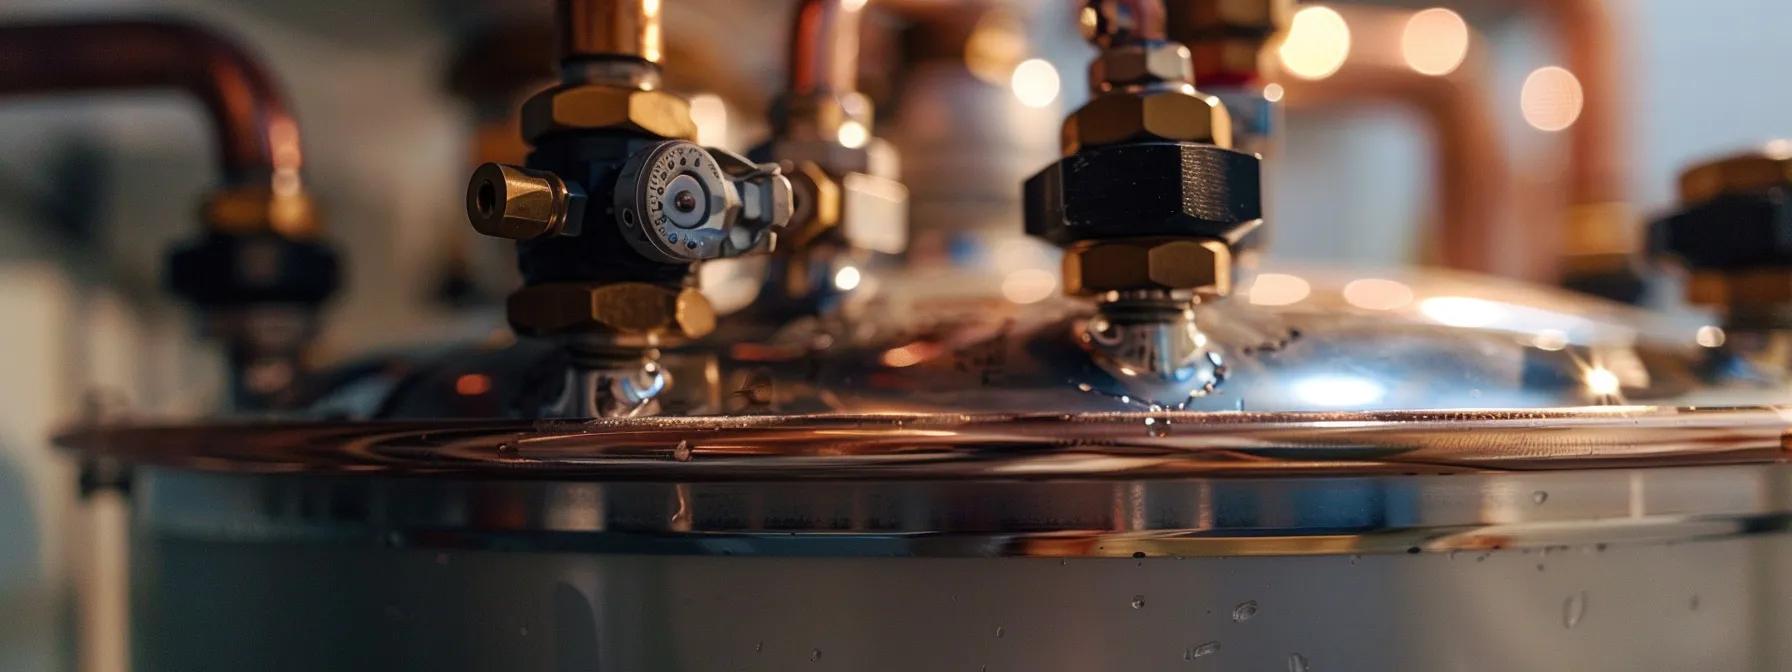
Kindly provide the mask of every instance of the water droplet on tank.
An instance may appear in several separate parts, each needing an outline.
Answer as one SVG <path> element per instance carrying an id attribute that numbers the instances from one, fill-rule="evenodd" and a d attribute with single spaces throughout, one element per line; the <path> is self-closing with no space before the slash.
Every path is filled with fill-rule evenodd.
<path id="1" fill-rule="evenodd" d="M 497 451 L 501 453 L 510 453 L 515 451 L 515 447 L 513 443 L 505 442 L 503 443 L 499 443 L 496 447 Z"/>
<path id="2" fill-rule="evenodd" d="M 1000 638 L 1004 637 L 1005 631 L 1005 627 L 1001 626 L 996 626 L 994 630 L 994 635 L 996 638 Z"/>
<path id="3" fill-rule="evenodd" d="M 1534 504 L 1540 505 L 1546 502 L 1548 498 L 1548 493 L 1545 491 L 1539 490 L 1532 493 L 1531 498 Z"/>
<path id="4" fill-rule="evenodd" d="M 527 627 L 520 627 L 519 632 L 521 636 L 528 636 L 529 632 Z"/>
<path id="5" fill-rule="evenodd" d="M 672 455 L 675 460 L 681 462 L 687 462 L 691 460 L 692 456 L 692 452 L 689 441 L 681 441 L 674 447 Z"/>
<path id="6" fill-rule="evenodd" d="M 822 654 L 822 650 L 820 648 L 816 648 L 811 650 L 810 657 L 809 657 L 811 661 L 818 661 Z"/>
<path id="7" fill-rule="evenodd" d="M 1132 599 L 1130 603 L 1131 608 L 1136 609 L 1140 609 L 1145 605 L 1144 595 L 1135 595 Z"/>
<path id="8" fill-rule="evenodd" d="M 1310 666 L 1306 658 L 1298 653 L 1291 653 L 1288 659 L 1288 664 L 1287 668 L 1289 672 L 1309 672 Z"/>
<path id="9" fill-rule="evenodd" d="M 1587 606 L 1587 591 L 1580 591 L 1568 597 L 1565 601 L 1563 607 L 1563 622 L 1565 627 L 1572 629 L 1584 618 Z"/>
<path id="10" fill-rule="evenodd" d="M 1243 622 L 1248 620 L 1255 616 L 1259 610 L 1259 605 L 1255 600 L 1249 600 L 1236 605 L 1232 612 L 1231 618 L 1236 622 Z"/>
<path id="11" fill-rule="evenodd" d="M 1218 641 L 1208 641 L 1190 648 L 1185 651 L 1184 660 L 1192 660 L 1214 654 L 1220 650 L 1222 644 Z"/>
<path id="12" fill-rule="evenodd" d="M 1699 596 L 1695 594 L 1689 599 L 1689 610 L 1696 611 L 1699 609 L 1701 600 Z"/>
<path id="13" fill-rule="evenodd" d="M 756 643 L 754 649 L 756 653 L 763 652 L 765 644 L 761 641 Z"/>

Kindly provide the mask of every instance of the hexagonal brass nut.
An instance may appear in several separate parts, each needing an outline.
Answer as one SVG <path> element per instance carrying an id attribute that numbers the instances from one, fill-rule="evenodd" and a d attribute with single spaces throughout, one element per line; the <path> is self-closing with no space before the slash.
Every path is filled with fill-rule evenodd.
<path id="1" fill-rule="evenodd" d="M 692 140 L 696 135 L 696 126 L 691 114 L 689 102 L 680 96 L 661 90 L 648 91 L 601 85 L 576 85 L 549 89 L 529 99 L 522 108 L 521 123 L 524 139 L 533 143 L 543 136 L 557 131 L 614 129 L 640 132 L 667 138 Z"/>
<path id="2" fill-rule="evenodd" d="M 1724 272 L 1718 271 L 1693 272 L 1687 279 L 1686 296 L 1689 303 L 1706 306 L 1735 308 L 1762 307 L 1792 303 L 1792 269 L 1761 269 L 1757 270 Z"/>
<path id="3" fill-rule="evenodd" d="M 523 334 L 542 335 L 581 332 L 604 332 L 632 336 L 650 336 L 665 342 L 698 338 L 713 331 L 717 320 L 712 306 L 698 290 L 641 283 L 586 284 L 582 283 L 555 283 L 524 287 L 511 295 L 508 301 L 508 317 L 513 327 Z"/>
<path id="4" fill-rule="evenodd" d="M 311 238 L 319 232 L 315 206 L 308 194 L 301 192 L 278 194 L 269 186 L 253 186 L 221 189 L 208 195 L 202 208 L 202 217 L 208 229 L 219 232 L 236 234 L 269 232 L 296 239 Z"/>
<path id="5" fill-rule="evenodd" d="M 1198 92 L 1186 85 L 1153 90 L 1108 92 L 1095 98 L 1067 118 L 1062 129 L 1063 151 L 1067 156 L 1087 147 L 1134 141 L 1183 141 L 1205 143 L 1228 148 L 1232 146 L 1231 117 L 1218 99 Z"/>
<path id="6" fill-rule="evenodd" d="M 1081 241 L 1066 249 L 1062 267 L 1064 286 L 1068 294 L 1088 296 L 1118 291 L 1161 290 L 1183 290 L 1206 296 L 1223 296 L 1231 293 L 1232 255 L 1227 245 L 1217 240 L 1170 238 L 1132 238 L 1124 239 Z"/>
<path id="7" fill-rule="evenodd" d="M 1682 203 L 1690 205 L 1724 195 L 1756 192 L 1778 186 L 1792 186 L 1792 153 L 1770 151 L 1729 156 L 1690 167 L 1681 174 L 1679 184 Z"/>
<path id="8" fill-rule="evenodd" d="M 1154 42 L 1125 44 L 1102 50 L 1089 67 L 1090 80 L 1106 87 L 1116 87 L 1154 82 L 1173 82 L 1188 83 L 1193 81 L 1194 73 L 1190 50 L 1179 42 Z"/>
<path id="9" fill-rule="evenodd" d="M 780 236 L 780 248 L 785 249 L 801 249 L 837 226 L 841 222 L 842 204 L 840 183 L 813 161 L 783 161 L 780 166 L 792 185 L 793 212 L 789 223 Z"/>

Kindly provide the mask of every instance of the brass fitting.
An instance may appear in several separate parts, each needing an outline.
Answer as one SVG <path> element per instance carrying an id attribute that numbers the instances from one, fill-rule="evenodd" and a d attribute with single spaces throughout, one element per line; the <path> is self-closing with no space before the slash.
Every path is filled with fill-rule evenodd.
<path id="1" fill-rule="evenodd" d="M 840 224 L 843 212 L 840 183 L 813 161 L 786 161 L 781 165 L 792 186 L 792 199 L 795 209 L 782 241 L 786 249 L 803 248 Z"/>
<path id="2" fill-rule="evenodd" d="M 1062 275 L 1066 292 L 1071 295 L 1088 296 L 1109 293 L 1147 290 L 1188 291 L 1203 297 L 1227 296 L 1231 291 L 1232 255 L 1229 247 L 1220 240 L 1154 237 L 1079 241 L 1067 248 L 1063 258 Z"/>
<path id="3" fill-rule="evenodd" d="M 597 84 L 580 84 L 551 88 L 536 95 L 524 103 L 521 114 L 521 125 L 524 139 L 533 145 L 546 134 L 574 130 L 624 130 L 650 134 L 669 139 L 695 139 L 696 128 L 687 99 L 662 90 L 644 90 Z"/>
<path id="4" fill-rule="evenodd" d="M 590 332 L 607 332 L 627 337 L 640 337 L 652 343 L 674 342 L 702 337 L 714 330 L 716 322 L 715 310 L 697 289 L 677 288 L 645 283 L 624 282 L 611 284 L 555 283 L 524 287 L 511 295 L 508 301 L 508 317 L 513 327 L 520 333 L 531 335 Z"/>
<path id="5" fill-rule="evenodd" d="M 476 169 L 470 181 L 467 196 L 467 210 L 470 221 L 478 232 L 485 235 L 516 240 L 528 240 L 551 235 L 576 234 L 569 226 L 575 226 L 582 218 L 575 206 L 583 200 L 570 191 L 564 181 L 554 173 L 488 162 Z"/>
<path id="6" fill-rule="evenodd" d="M 202 205 L 202 218 L 211 231 L 236 234 L 269 232 L 293 239 L 313 238 L 319 231 L 315 205 L 308 194 L 297 190 L 289 194 L 276 193 L 271 187 L 256 185 L 220 189 L 210 194 Z"/>
<path id="7" fill-rule="evenodd" d="M 1190 51 L 1186 46 L 1173 42 L 1140 42 L 1121 45 L 1102 50 L 1091 63 L 1089 70 L 1090 81 L 1099 91 L 1108 91 L 1126 86 L 1163 82 L 1185 83 L 1195 81 Z"/>
<path id="8" fill-rule="evenodd" d="M 1680 196 L 1682 204 L 1691 204 L 1709 200 L 1718 196 L 1754 192 L 1778 186 L 1792 186 L 1792 152 L 1768 151 L 1733 155 L 1691 167 L 1681 174 L 1679 184 Z"/>
<path id="9" fill-rule="evenodd" d="M 1205 143 L 1227 148 L 1232 146 L 1232 130 L 1230 114 L 1217 98 L 1198 92 L 1189 83 L 1142 90 L 1117 90 L 1099 95 L 1067 118 L 1062 128 L 1062 151 L 1067 157 L 1087 147 L 1127 142 L 1178 141 Z"/>
<path id="10" fill-rule="evenodd" d="M 1686 297 L 1689 303 L 1724 308 L 1792 304 L 1792 269 L 1765 268 L 1736 271 L 1695 271 L 1687 278 Z"/>
<path id="11" fill-rule="evenodd" d="M 660 63 L 664 58 L 663 33 L 661 26 L 660 2 L 653 0 L 560 0 L 558 9 L 562 58 L 630 57 L 651 63 Z"/>

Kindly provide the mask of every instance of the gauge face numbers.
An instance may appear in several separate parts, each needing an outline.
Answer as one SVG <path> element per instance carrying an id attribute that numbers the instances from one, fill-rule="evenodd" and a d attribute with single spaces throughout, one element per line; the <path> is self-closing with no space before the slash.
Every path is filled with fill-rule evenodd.
<path id="1" fill-rule="evenodd" d="M 714 159 L 698 145 L 685 142 L 673 142 L 654 149 L 639 179 L 637 199 L 646 225 L 644 233 L 655 248 L 674 259 L 693 261 L 717 257 L 726 234 L 725 227 L 727 216 L 726 181 Z"/>

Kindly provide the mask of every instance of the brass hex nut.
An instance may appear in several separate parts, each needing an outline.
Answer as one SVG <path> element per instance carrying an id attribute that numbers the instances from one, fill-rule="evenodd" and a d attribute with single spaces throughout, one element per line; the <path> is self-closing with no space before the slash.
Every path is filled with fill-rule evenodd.
<path id="1" fill-rule="evenodd" d="M 546 134 L 562 131 L 612 129 L 638 132 L 674 139 L 695 139 L 696 129 L 688 100 L 663 90 L 645 90 L 601 85 L 575 85 L 549 89 L 529 99 L 522 108 L 521 125 L 524 139 L 533 143 Z"/>
<path id="2" fill-rule="evenodd" d="M 1190 50 L 1181 43 L 1154 41 L 1123 44 L 1103 50 L 1091 63 L 1089 70 L 1090 80 L 1106 87 L 1114 87 L 1155 82 L 1172 82 L 1187 83 L 1193 81 L 1194 74 Z"/>
<path id="3" fill-rule="evenodd" d="M 1196 92 L 1190 84 L 1137 91 L 1121 90 L 1099 95 L 1067 118 L 1062 129 L 1062 148 L 1066 155 L 1074 154 L 1083 148 L 1135 141 L 1180 141 L 1204 143 L 1224 147 L 1232 147 L 1231 119 L 1226 109 L 1217 98 Z"/>
<path id="4" fill-rule="evenodd" d="M 1682 204 L 1694 204 L 1724 195 L 1744 194 L 1761 191 L 1775 187 L 1792 187 L 1792 152 L 1769 151 L 1730 156 L 1693 166 L 1681 173 L 1679 185 Z"/>
<path id="5" fill-rule="evenodd" d="M 251 186 L 220 189 L 207 197 L 202 208 L 202 218 L 209 229 L 220 233 L 241 234 L 268 232 L 295 239 L 315 237 L 319 229 L 315 206 L 309 195 L 301 191 L 290 193 L 277 193 L 269 186 Z"/>
<path id="6" fill-rule="evenodd" d="M 840 183 L 813 161 L 785 161 L 780 164 L 784 174 L 791 182 L 793 211 L 790 221 L 779 239 L 784 249 L 801 249 L 836 227 L 841 222 L 842 204 Z"/>
<path id="7" fill-rule="evenodd" d="M 1073 295 L 1096 295 L 1105 293 L 1147 290 L 1183 290 L 1206 296 L 1223 296 L 1231 293 L 1232 257 L 1229 247 L 1223 241 L 1208 239 L 1152 238 L 1080 241 L 1066 249 L 1062 268 L 1065 291 Z"/>
<path id="8" fill-rule="evenodd" d="M 643 283 L 588 284 L 584 283 L 553 283 L 525 287 L 512 294 L 508 301 L 508 317 L 513 327 L 523 334 L 542 335 L 587 332 L 605 332 L 631 336 L 649 336 L 666 342 L 698 338 L 715 330 L 716 318 L 713 307 L 697 289 L 672 287 Z"/>
<path id="9" fill-rule="evenodd" d="M 1690 274 L 1686 286 L 1686 297 L 1689 303 L 1717 307 L 1759 307 L 1792 303 L 1792 269 L 1756 269 L 1741 271 L 1701 271 Z"/>

